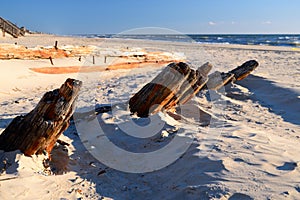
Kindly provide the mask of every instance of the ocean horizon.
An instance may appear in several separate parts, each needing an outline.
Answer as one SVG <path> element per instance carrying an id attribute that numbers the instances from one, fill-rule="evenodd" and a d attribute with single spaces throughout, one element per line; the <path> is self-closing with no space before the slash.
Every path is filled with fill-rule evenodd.
<path id="1" fill-rule="evenodd" d="M 157 40 L 167 41 L 182 42 L 188 42 L 206 44 L 230 44 L 253 45 L 279 46 L 300 47 L 300 34 L 75 34 L 71 36 L 85 37 L 90 38 L 115 38 L 134 39 Z"/>

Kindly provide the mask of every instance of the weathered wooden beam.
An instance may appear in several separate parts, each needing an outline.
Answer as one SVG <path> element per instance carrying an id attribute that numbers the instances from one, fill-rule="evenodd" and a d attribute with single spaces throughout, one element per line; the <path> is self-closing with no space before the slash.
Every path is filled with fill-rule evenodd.
<path id="1" fill-rule="evenodd" d="M 147 84 L 130 99 L 129 106 L 131 113 L 135 113 L 140 117 L 146 117 L 150 114 L 154 114 L 161 110 L 170 110 L 176 106 L 184 104 L 189 100 L 197 93 L 201 90 L 209 89 L 216 90 L 229 83 L 244 79 L 258 66 L 258 62 L 254 60 L 250 60 L 227 73 L 217 71 L 209 75 L 208 74 L 212 67 L 211 64 L 207 63 L 195 70 L 191 69 L 187 64 L 182 62 L 169 64 L 168 66 L 149 83 Z"/>
<path id="2" fill-rule="evenodd" d="M 245 78 L 254 70 L 259 66 L 258 62 L 254 60 L 250 60 L 246 62 L 232 70 L 226 73 L 217 71 L 213 73 L 208 76 L 209 79 L 205 87 L 201 88 L 201 90 L 208 90 L 206 89 L 214 90 L 218 90 L 222 87 L 230 83 L 231 82 L 235 82 L 241 80 Z"/>
<path id="3" fill-rule="evenodd" d="M 181 62 L 177 63 L 171 63 L 159 74 L 149 83 L 147 84 L 137 93 L 129 100 L 129 107 L 131 112 L 136 114 L 140 117 L 147 117 L 150 113 L 153 114 L 158 112 L 163 109 L 170 109 L 179 103 L 187 101 L 190 98 L 204 86 L 204 84 L 207 80 L 207 75 L 211 68 L 212 65 L 206 64 L 201 67 L 196 71 L 190 68 L 188 64 Z"/>
<path id="4" fill-rule="evenodd" d="M 82 84 L 82 82 L 74 79 L 67 79 L 63 85 L 58 89 L 45 93 L 44 95 L 37 105 L 31 112 L 24 116 L 19 116 L 13 119 L 12 121 L 0 136 L 0 149 L 6 151 L 21 150 L 25 155 L 30 156 L 34 154 L 40 154 L 44 152 L 50 153 L 58 138 L 68 127 L 70 119 L 74 111 L 75 102 Z"/>
<path id="5" fill-rule="evenodd" d="M 199 92 L 199 91 L 205 84 L 208 80 L 207 76 L 209 72 L 212 68 L 211 64 L 207 62 L 196 70 L 197 71 L 192 70 L 188 77 L 186 81 L 184 81 L 180 88 L 180 89 L 172 99 L 164 106 L 164 109 L 168 110 L 177 105 L 181 105 L 184 104 L 192 98 L 195 94 Z"/>
<path id="6" fill-rule="evenodd" d="M 257 61 L 253 60 L 250 60 L 246 62 L 234 69 L 228 72 L 229 73 L 234 74 L 234 79 L 238 81 L 243 79 L 247 77 L 250 73 L 258 67 L 259 63 Z"/>

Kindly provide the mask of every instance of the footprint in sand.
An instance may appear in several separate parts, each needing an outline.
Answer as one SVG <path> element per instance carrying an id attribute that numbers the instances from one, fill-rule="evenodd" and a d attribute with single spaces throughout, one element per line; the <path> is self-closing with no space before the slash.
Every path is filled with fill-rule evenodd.
<path id="1" fill-rule="evenodd" d="M 244 160 L 240 158 L 235 158 L 234 161 L 239 163 L 242 162 L 251 166 L 259 166 L 259 164 L 251 163 Z"/>
<path id="2" fill-rule="evenodd" d="M 286 162 L 281 166 L 276 167 L 276 169 L 284 171 L 292 171 L 293 170 L 298 166 L 297 163 L 293 162 Z"/>
<path id="3" fill-rule="evenodd" d="M 295 189 L 299 194 L 300 192 L 300 186 L 299 185 L 295 187 Z"/>
<path id="4" fill-rule="evenodd" d="M 236 193 L 232 195 L 228 200 L 255 200 L 253 198 L 245 194 L 240 193 Z"/>

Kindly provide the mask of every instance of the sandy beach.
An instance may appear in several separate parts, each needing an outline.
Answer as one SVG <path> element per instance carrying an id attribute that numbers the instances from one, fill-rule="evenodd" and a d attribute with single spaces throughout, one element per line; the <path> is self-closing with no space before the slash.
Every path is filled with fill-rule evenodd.
<path id="1" fill-rule="evenodd" d="M 60 139 L 71 145 L 67 146 L 57 145 L 52 152 L 53 165 L 50 171 L 43 166 L 44 155 L 26 157 L 20 151 L 8 152 L 0 151 L 0 199 L 169 199 L 299 199 L 300 193 L 300 81 L 300 48 L 247 45 L 210 44 L 124 39 L 113 38 L 109 39 L 98 38 L 68 37 L 36 34 L 18 38 L 0 38 L 0 46 L 8 45 L 23 46 L 28 48 L 51 47 L 58 41 L 58 48 L 88 47 L 93 49 L 90 53 L 60 58 L 53 58 L 53 65 L 46 59 L 0 59 L 0 134 L 16 116 L 26 114 L 32 110 L 45 92 L 58 88 L 68 78 L 82 80 L 84 85 L 78 98 L 76 112 L 88 111 L 96 104 L 102 105 L 111 104 L 121 106 L 126 104 L 130 98 L 157 75 L 168 63 L 158 62 L 132 68 L 108 67 L 125 61 L 115 55 L 127 55 L 131 53 L 160 52 L 171 60 L 184 60 L 196 68 L 209 61 L 213 66 L 211 73 L 215 71 L 226 72 L 249 60 L 256 60 L 259 64 L 258 68 L 245 79 L 227 86 L 217 93 L 199 93 L 183 107 L 185 121 L 176 121 L 165 113 L 159 113 L 154 116 L 164 123 L 157 135 L 150 138 L 131 137 L 120 130 L 122 124 L 133 118 L 141 124 L 148 124 L 147 119 L 139 119 L 122 110 L 100 114 L 98 120 L 108 138 L 121 148 L 131 152 L 141 153 L 154 152 L 170 144 L 174 138 L 189 138 L 189 145 L 181 156 L 166 166 L 156 170 L 134 173 L 121 169 L 126 169 L 124 162 L 115 167 L 101 161 L 91 153 L 98 140 L 92 141 L 93 136 L 86 133 L 92 131 L 80 129 L 73 121 Z M 72 66 L 78 67 L 78 71 L 53 74 L 38 72 L 32 69 L 56 67 L 64 68 Z M 87 66 L 96 66 L 102 69 L 90 72 L 82 70 Z M 147 164 L 151 165 L 163 158 L 157 155 Z M 199 114 L 201 109 L 205 114 Z M 207 97 L 214 94 L 214 98 Z"/>

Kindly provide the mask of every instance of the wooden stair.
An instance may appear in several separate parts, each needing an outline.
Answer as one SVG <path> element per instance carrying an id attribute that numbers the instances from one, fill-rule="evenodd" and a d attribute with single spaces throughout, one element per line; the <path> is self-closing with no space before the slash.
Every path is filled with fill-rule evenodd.
<path id="1" fill-rule="evenodd" d="M 23 36 L 25 35 L 25 28 L 20 28 L 14 24 L 9 21 L 4 19 L 1 16 L 0 19 L 0 29 L 2 29 L 3 35 L 4 37 L 6 32 L 7 33 L 11 35 L 15 38 L 18 38 L 20 35 Z"/>

